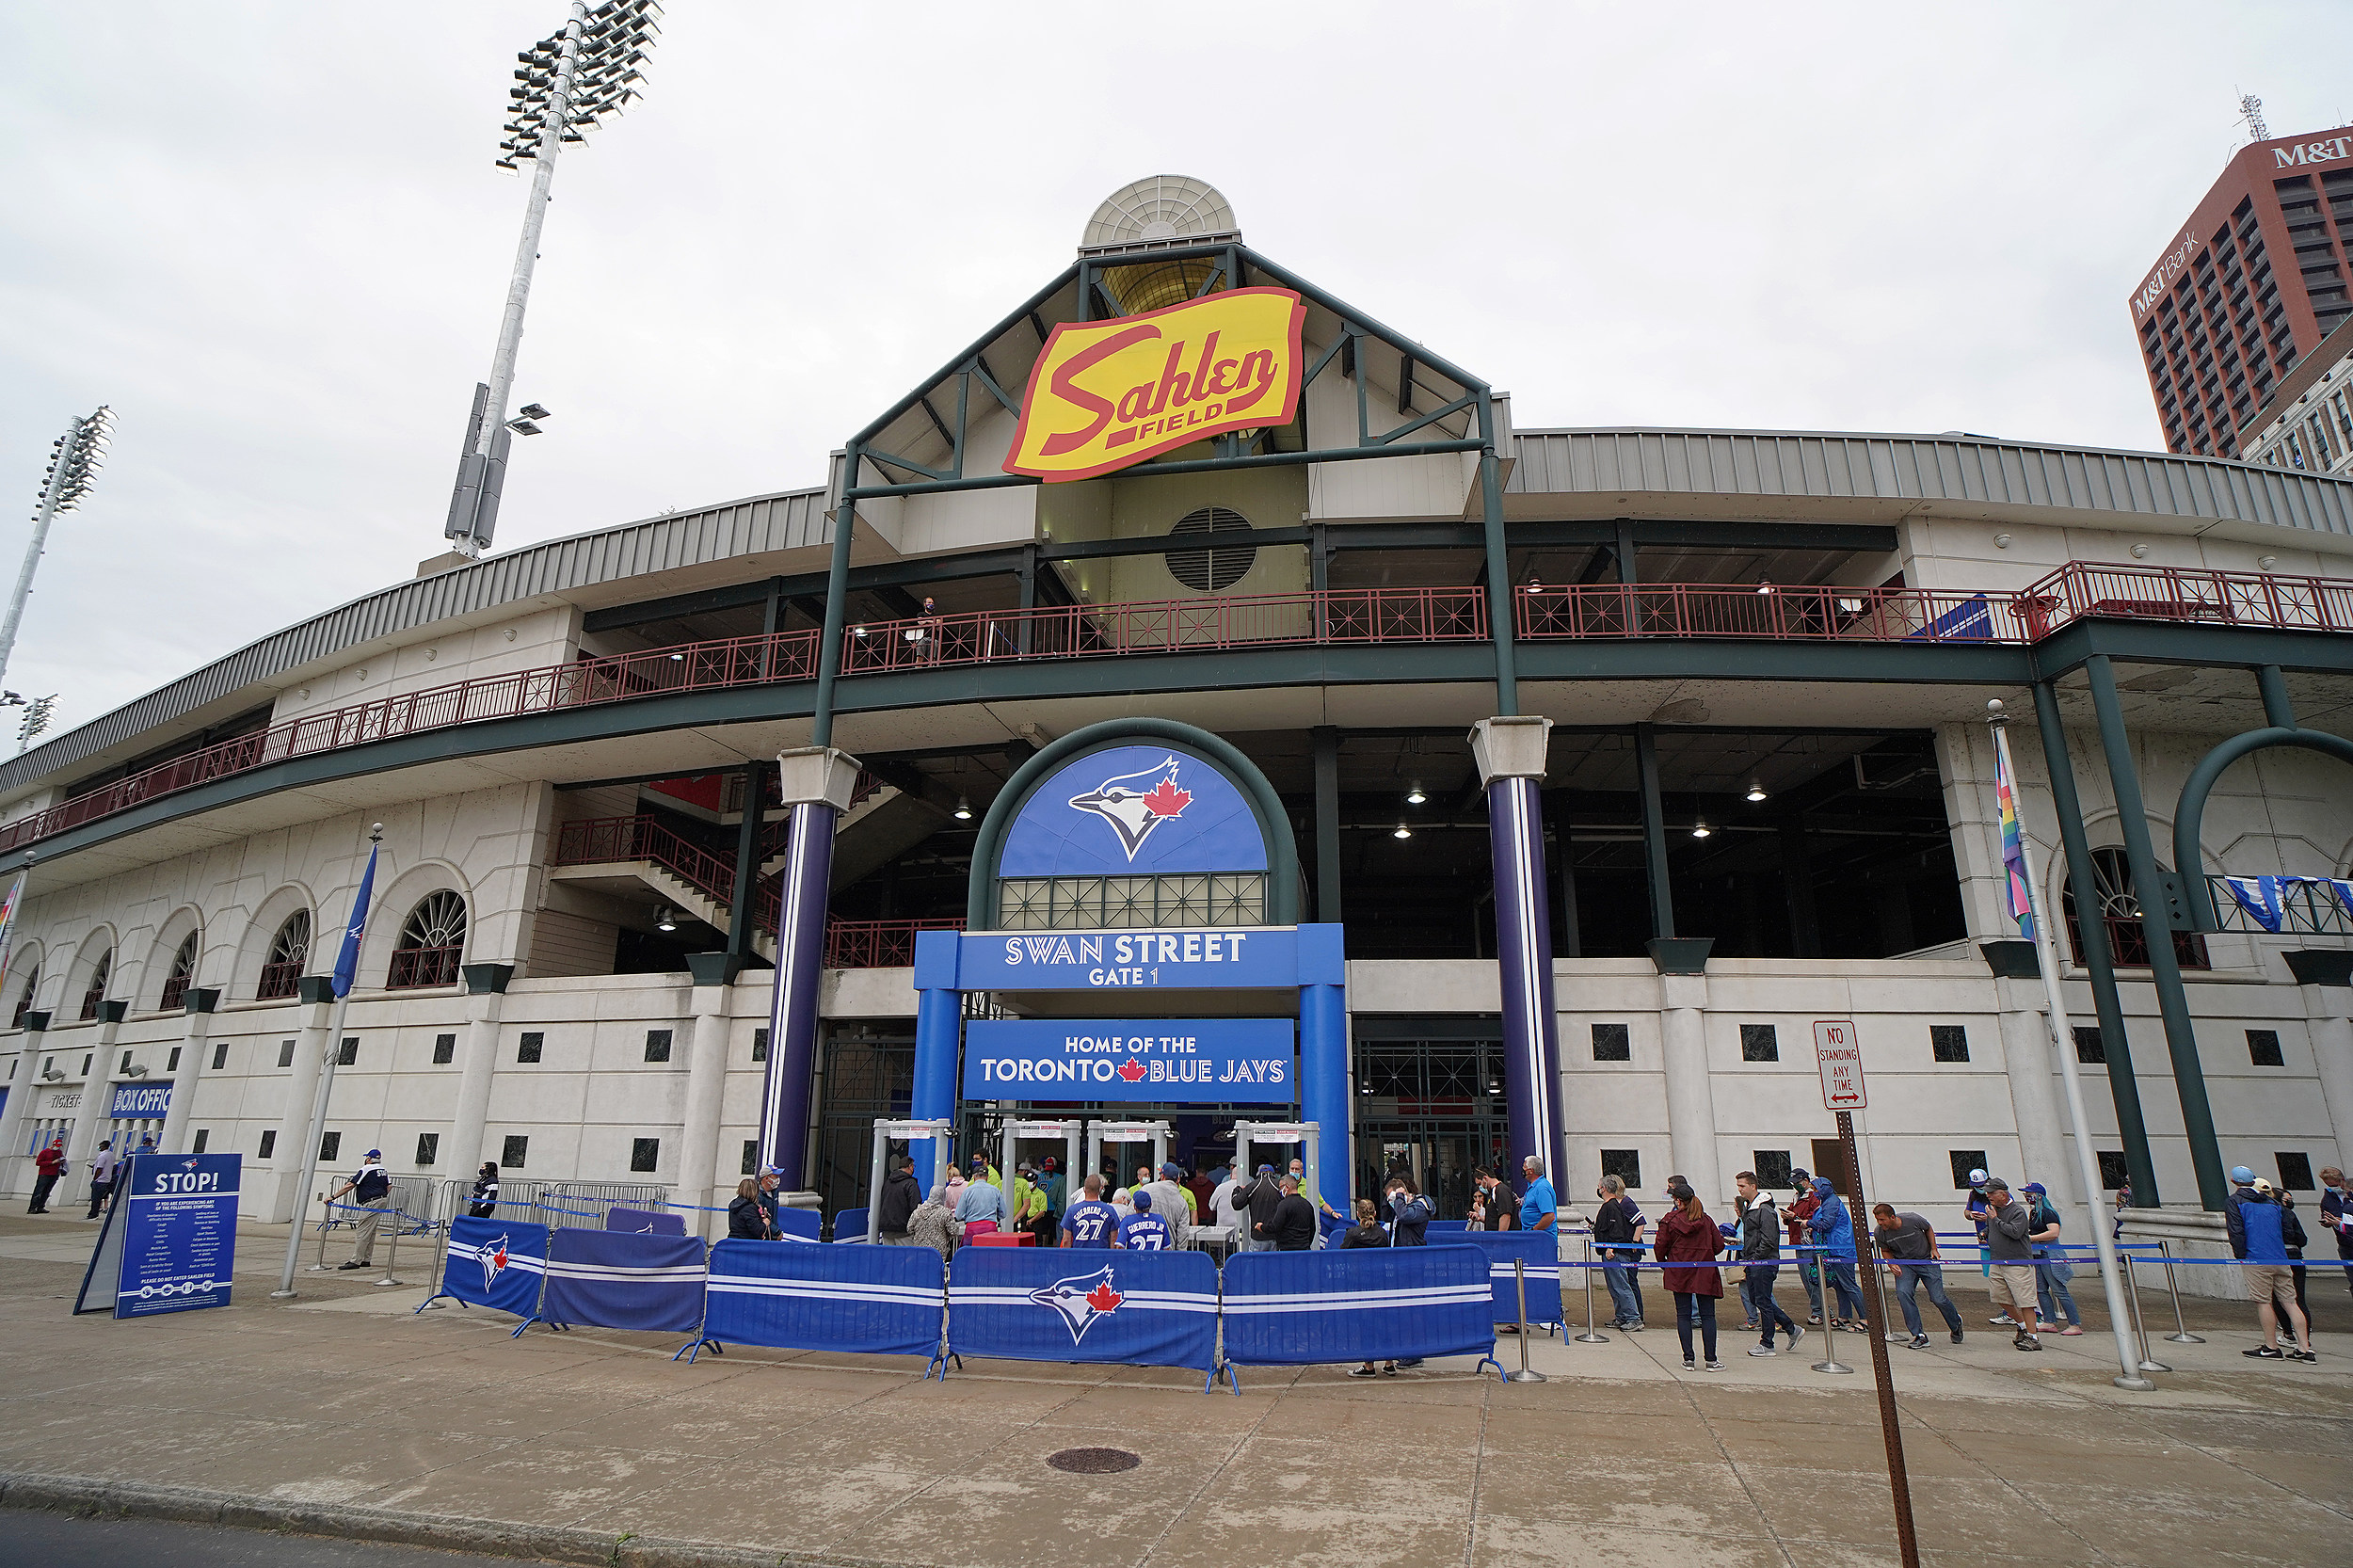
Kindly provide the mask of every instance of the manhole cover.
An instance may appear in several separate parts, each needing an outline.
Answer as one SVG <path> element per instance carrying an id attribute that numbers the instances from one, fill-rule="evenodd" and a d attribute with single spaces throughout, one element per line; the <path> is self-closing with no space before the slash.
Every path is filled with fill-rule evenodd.
<path id="1" fill-rule="evenodd" d="M 1046 1463 L 1051 1467 L 1067 1472 L 1082 1474 L 1111 1474 L 1132 1469 L 1141 1464 L 1140 1456 L 1129 1451 L 1110 1448 L 1075 1448 L 1057 1451 L 1048 1456 Z"/>

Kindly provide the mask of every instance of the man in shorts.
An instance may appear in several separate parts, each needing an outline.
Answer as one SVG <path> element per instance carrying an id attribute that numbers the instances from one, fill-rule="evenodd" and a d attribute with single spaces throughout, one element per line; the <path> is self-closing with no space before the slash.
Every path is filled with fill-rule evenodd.
<path id="1" fill-rule="evenodd" d="M 2316 1362 L 2307 1320 L 2295 1296 L 2293 1265 L 2287 1247 L 2281 1207 L 2256 1184 L 2252 1172 L 2242 1165 L 2230 1172 L 2235 1187 L 2226 1207 L 2226 1223 L 2233 1256 L 2241 1260 L 2248 1294 L 2254 1303 L 2265 1343 L 2242 1353 L 2254 1359 Z M 2279 1342 L 2279 1307 L 2286 1311 L 2297 1348 L 2283 1351 Z"/>
<path id="2" fill-rule="evenodd" d="M 1984 1185 L 1987 1204 L 1987 1248 L 1990 1259 L 1990 1296 L 1994 1304 L 2008 1307 L 2007 1317 L 2017 1326 L 2012 1348 L 2024 1352 L 2039 1352 L 2042 1349 L 2034 1331 L 2037 1321 L 2038 1285 L 2029 1240 L 2032 1216 L 2029 1207 L 2013 1196 L 2004 1178 L 1989 1176 Z"/>

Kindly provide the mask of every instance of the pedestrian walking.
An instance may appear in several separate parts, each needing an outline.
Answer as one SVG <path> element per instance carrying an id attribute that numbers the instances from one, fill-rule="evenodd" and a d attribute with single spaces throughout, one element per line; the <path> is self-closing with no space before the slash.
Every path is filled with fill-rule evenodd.
<path id="1" fill-rule="evenodd" d="M 732 1240 L 768 1240 L 776 1239 L 769 1209 L 760 1200 L 758 1181 L 752 1177 L 744 1177 L 739 1183 L 736 1195 L 728 1207 L 728 1237 Z"/>
<path id="2" fill-rule="evenodd" d="M 2337 1256 L 2343 1260 L 2349 1291 L 2353 1291 L 2353 1182 L 2341 1168 L 2325 1167 L 2320 1174 L 2323 1189 L 2319 1206 L 2320 1224 L 2333 1234 Z"/>
<path id="3" fill-rule="evenodd" d="M 876 1211 L 874 1217 L 878 1240 L 884 1245 L 912 1245 L 907 1228 L 916 1209 L 921 1206 L 924 1194 L 914 1172 L 915 1162 L 911 1155 L 903 1155 L 893 1161 L 875 1204 Z"/>
<path id="4" fill-rule="evenodd" d="M 86 1218 L 96 1221 L 111 1194 L 119 1163 L 118 1158 L 112 1149 L 111 1140 L 100 1141 L 97 1150 L 89 1161 L 90 1176 L 89 1207 Z"/>
<path id="5" fill-rule="evenodd" d="M 2037 1318 L 2036 1279 L 2030 1240 L 2032 1214 L 2028 1206 L 2012 1195 L 2005 1179 L 1989 1176 L 1984 1182 L 1986 1204 L 1985 1243 L 1991 1275 L 1990 1293 L 1993 1302 L 2007 1310 L 1993 1321 L 2016 1327 L 2012 1348 L 2024 1352 L 2040 1352 L 2042 1348 L 2036 1335 Z"/>
<path id="6" fill-rule="evenodd" d="M 1604 1261 L 1604 1279 L 1612 1301 L 1615 1327 L 1626 1332 L 1641 1332 L 1645 1325 L 1637 1268 L 1642 1256 L 1642 1233 L 1646 1219 L 1626 1192 L 1623 1178 L 1606 1175 L 1595 1188 L 1599 1205 L 1591 1226 L 1591 1238 Z"/>
<path id="7" fill-rule="evenodd" d="M 1794 1168 L 1791 1173 L 1793 1199 L 1784 1213 L 1793 1247 L 1800 1249 L 1796 1255 L 1798 1271 L 1809 1303 L 1808 1326 L 1823 1326 L 1823 1295 L 1818 1254 L 1811 1249 L 1811 1218 L 1820 1206 L 1820 1199 L 1814 1193 L 1812 1175 L 1803 1168 Z"/>
<path id="8" fill-rule="evenodd" d="M 1665 1265 L 1663 1282 L 1675 1302 L 1677 1333 L 1684 1353 L 1684 1370 L 1696 1370 L 1693 1330 L 1696 1325 L 1708 1371 L 1723 1371 L 1726 1366 L 1718 1356 L 1716 1303 L 1723 1294 L 1721 1272 L 1712 1264 L 1725 1243 L 1714 1221 L 1706 1214 L 1696 1192 L 1686 1182 L 1669 1190 L 1675 1207 L 1658 1222 L 1654 1241 L 1655 1256 Z"/>
<path id="9" fill-rule="evenodd" d="M 36 1158 L 36 1181 L 27 1212 L 31 1214 L 47 1214 L 49 1196 L 67 1168 L 64 1135 L 58 1134 L 38 1151 Z"/>
<path id="10" fill-rule="evenodd" d="M 1867 1332 L 1865 1308 L 1855 1272 L 1856 1243 L 1849 1207 L 1836 1194 L 1828 1177 L 1817 1177 L 1813 1181 L 1817 1207 L 1807 1221 L 1815 1244 L 1822 1249 L 1817 1255 L 1828 1284 L 1835 1298 L 1835 1313 L 1831 1325 L 1833 1329 L 1858 1333 Z"/>
<path id="11" fill-rule="evenodd" d="M 1931 1223 L 1917 1213 L 1897 1211 L 1890 1204 L 1881 1203 L 1873 1207 L 1878 1249 L 1895 1279 L 1897 1297 L 1910 1336 L 1909 1347 L 1918 1351 L 1930 1347 L 1915 1300 L 1917 1287 L 1926 1286 L 1931 1304 L 1944 1316 L 1953 1345 L 1964 1343 L 1962 1318 L 1946 1292 L 1942 1278 L 1941 1252 Z"/>
<path id="12" fill-rule="evenodd" d="M 468 1217 L 488 1219 L 494 1217 L 499 1199 L 500 1184 L 499 1168 L 495 1162 L 485 1160 L 480 1167 L 468 1197 Z"/>
<path id="13" fill-rule="evenodd" d="M 2042 1183 L 2031 1181 L 2022 1190 L 2033 1214 L 2029 1238 L 2037 1260 L 2038 1302 L 2041 1320 L 2045 1328 L 2055 1327 L 2061 1337 L 2081 1336 L 2080 1314 L 2068 1288 L 2073 1272 L 2058 1243 L 2063 1224 Z"/>
<path id="14" fill-rule="evenodd" d="M 390 1176 L 382 1165 L 380 1149 L 369 1149 L 354 1175 L 341 1187 L 321 1200 L 332 1209 L 333 1203 L 348 1194 L 359 1216 L 355 1224 L 352 1256 L 339 1268 L 347 1271 L 372 1267 L 373 1250 L 389 1207 Z"/>
<path id="15" fill-rule="evenodd" d="M 1773 1293 L 1778 1275 L 1782 1224 L 1774 1200 L 1763 1193 L 1753 1172 L 1742 1171 L 1735 1177 L 1741 1204 L 1739 1222 L 1724 1228 L 1730 1232 L 1743 1267 L 1743 1292 L 1762 1331 L 1761 1342 L 1748 1352 L 1754 1357 L 1778 1354 L 1774 1342 L 1776 1324 L 1785 1332 L 1787 1348 L 1795 1349 L 1804 1332 L 1776 1303 Z"/>

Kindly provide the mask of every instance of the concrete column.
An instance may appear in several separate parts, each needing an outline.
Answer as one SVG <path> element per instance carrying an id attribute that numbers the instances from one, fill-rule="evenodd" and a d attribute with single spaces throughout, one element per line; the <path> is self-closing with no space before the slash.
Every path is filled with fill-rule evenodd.
<path id="1" fill-rule="evenodd" d="M 1995 980 L 2005 1069 L 2025 1174 L 2018 1181 L 2041 1180 L 2055 1198 L 2081 1206 L 2086 1200 L 2075 1160 L 2071 1159 L 2053 1075 L 2056 1068 L 2049 1021 L 2040 979 L 2003 978 Z"/>
<path id="2" fill-rule="evenodd" d="M 1705 1031 L 1707 983 L 1704 975 L 1660 975 L 1662 1051 L 1671 1143 L 1674 1166 L 1705 1198 L 1716 1199 L 1726 1190 L 1720 1175 L 1711 1078 Z"/>
<path id="3" fill-rule="evenodd" d="M 2353 1159 L 2353 994 L 2341 984 L 2311 983 L 2298 986 L 2306 1009 L 2321 1092 L 2338 1152 L 2333 1163 L 2344 1169 Z M 2342 958 L 2342 953 L 2329 953 L 2327 959 Z M 2346 977 L 2340 969 L 2335 978 L 2341 982 Z M 2326 1256 L 2326 1253 L 2314 1252 L 2312 1256 Z"/>
<path id="4" fill-rule="evenodd" d="M 0 1194 L 10 1195 L 30 1192 L 35 1173 L 34 1161 L 25 1156 L 24 1128 L 31 1115 L 41 1083 L 40 1074 L 48 1014 L 27 1011 L 19 1045 L 18 1064 L 5 1106 L 0 1106 Z"/>
<path id="5" fill-rule="evenodd" d="M 461 974 L 467 988 L 467 1021 L 456 1105 L 450 1133 L 450 1145 L 443 1168 L 452 1178 L 472 1182 L 482 1160 L 488 1102 L 496 1064 L 497 1038 L 504 993 L 513 974 L 513 965 L 486 963 L 461 966 Z"/>
<path id="6" fill-rule="evenodd" d="M 332 1005 L 331 976 L 303 976 L 297 981 L 301 1018 L 289 1080 L 273 1147 L 271 1182 L 249 1184 L 266 1205 L 264 1218 L 270 1224 L 284 1224 L 305 1210 L 305 1196 L 297 1192 L 306 1157 L 301 1144 L 308 1129 L 325 1052 Z"/>
<path id="7" fill-rule="evenodd" d="M 100 1019 L 83 1049 L 90 1055 L 91 1064 L 86 1078 L 82 1097 L 69 1139 L 68 1152 L 70 1171 L 77 1176 L 104 1134 L 100 1130 L 107 1124 L 112 1083 L 112 1054 L 126 1004 L 102 1001 Z"/>
<path id="8" fill-rule="evenodd" d="M 166 1116 L 156 1146 L 166 1154 L 187 1153 L 188 1131 L 198 1082 L 207 1064 L 206 1050 L 210 1021 L 221 995 L 217 989 L 190 989 L 184 993 L 185 1018 L 181 1052 L 181 1064 L 175 1074 Z"/>
<path id="9" fill-rule="evenodd" d="M 831 747 L 816 746 L 778 754 L 782 801 L 791 809 L 790 837 L 782 887 L 775 983 L 770 1008 L 772 1047 L 761 1098 L 759 1141 L 763 1161 L 778 1167 L 786 1191 L 802 1189 L 808 1131 L 835 825 L 856 788 L 857 760 Z"/>
<path id="10" fill-rule="evenodd" d="M 740 965 L 736 953 L 719 952 L 688 954 L 695 980 L 691 1001 L 693 1019 L 675 1201 L 698 1207 L 684 1213 L 690 1231 L 708 1240 L 712 1238 L 711 1207 L 718 1185 L 717 1160 L 731 1016 L 732 984 Z"/>
<path id="11" fill-rule="evenodd" d="M 1547 873 L 1545 870 L 1540 794 L 1551 720 L 1528 716 L 1487 718 L 1474 727 L 1470 739 L 1489 801 L 1507 1106 L 1513 1170 L 1526 1156 L 1537 1155 L 1558 1189 L 1562 1161 L 1560 1059 Z"/>

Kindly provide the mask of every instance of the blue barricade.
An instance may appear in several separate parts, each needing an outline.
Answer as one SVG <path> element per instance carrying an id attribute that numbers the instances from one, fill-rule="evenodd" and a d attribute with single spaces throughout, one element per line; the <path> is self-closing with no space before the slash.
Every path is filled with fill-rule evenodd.
<path id="1" fill-rule="evenodd" d="M 870 1218 L 870 1208 L 866 1207 L 839 1209 L 833 1218 L 831 1234 L 834 1242 L 864 1242 L 867 1239 Z"/>
<path id="2" fill-rule="evenodd" d="M 702 1338 L 713 1342 L 936 1358 L 939 1351 L 945 1294 L 941 1256 L 930 1247 L 862 1247 L 846 1251 L 728 1239 L 712 1248 Z"/>
<path id="3" fill-rule="evenodd" d="M 1296 1253 L 1263 1252 L 1240 1255 L 1226 1263 L 1224 1279 L 1225 1352 L 1228 1362 L 1243 1365 L 1301 1365 L 1475 1353 L 1491 1361 L 1495 1338 L 1488 1255 L 1477 1247 L 1449 1244 L 1416 1248 L 1365 1248 Z"/>
<path id="4" fill-rule="evenodd" d="M 948 1349 L 952 1353 L 1040 1361 L 1189 1367 L 1214 1376 L 1219 1288 L 1216 1265 L 1203 1253 L 970 1247 L 957 1251 L 951 1267 Z"/>
<path id="5" fill-rule="evenodd" d="M 776 1215 L 778 1229 L 783 1240 L 814 1242 L 822 1239 L 822 1215 L 818 1209 L 779 1207 Z"/>
<path id="6" fill-rule="evenodd" d="M 700 1239 L 567 1228 L 553 1233 L 547 1269 L 547 1292 L 538 1316 L 550 1322 L 566 1325 L 582 1323 L 632 1330 L 676 1333 L 695 1331 L 701 1321 L 707 1274 L 705 1248 Z"/>
<path id="7" fill-rule="evenodd" d="M 1495 1322 L 1515 1323 L 1520 1310 L 1513 1261 L 1521 1259 L 1525 1279 L 1528 1320 L 1532 1326 L 1563 1322 L 1558 1239 L 1553 1231 L 1467 1232 L 1459 1237 L 1448 1237 L 1448 1243 L 1466 1242 L 1481 1249 L 1488 1258 Z"/>
<path id="8" fill-rule="evenodd" d="M 1467 1220 L 1431 1220 L 1426 1226 L 1426 1232 L 1433 1234 L 1444 1232 L 1454 1233 L 1466 1232 L 1469 1227 Z"/>
<path id="9" fill-rule="evenodd" d="M 487 1306 L 528 1320 L 536 1316 L 547 1262 L 550 1230 L 545 1224 L 458 1216 L 451 1222 L 442 1278 L 437 1296 L 449 1296 L 467 1304 Z"/>
<path id="10" fill-rule="evenodd" d="M 610 1232 L 682 1236 L 686 1233 L 684 1216 L 619 1207 L 608 1208 L 603 1228 Z"/>

